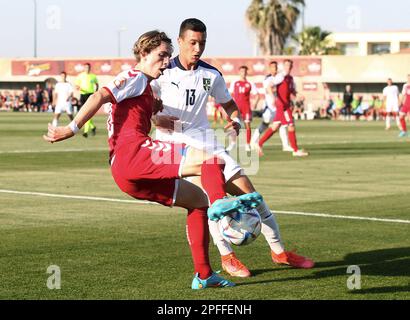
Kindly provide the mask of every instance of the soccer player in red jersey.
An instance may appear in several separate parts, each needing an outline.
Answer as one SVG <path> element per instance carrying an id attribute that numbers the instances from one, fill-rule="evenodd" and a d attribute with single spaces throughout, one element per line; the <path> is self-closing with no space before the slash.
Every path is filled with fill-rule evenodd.
<path id="1" fill-rule="evenodd" d="M 283 125 L 288 125 L 288 136 L 290 144 L 293 150 L 293 156 L 300 157 L 308 156 L 307 152 L 299 148 L 297 142 L 294 121 L 291 108 L 291 99 L 297 95 L 293 78 L 290 74 L 293 67 L 293 62 L 290 60 L 285 60 L 284 65 L 284 73 L 278 74 L 277 78 L 283 77 L 283 80 L 277 86 L 277 94 L 275 102 L 276 106 L 276 114 L 273 122 L 273 126 L 267 130 L 267 131 L 262 137 L 259 142 L 259 152 L 262 156 L 262 148 L 264 143 Z"/>
<path id="2" fill-rule="evenodd" d="M 160 103 L 155 101 L 150 84 L 152 80 L 158 78 L 168 66 L 172 52 L 172 43 L 165 33 L 157 31 L 151 31 L 142 35 L 134 46 L 134 52 L 137 62 L 137 68 L 123 72 L 107 85 L 91 95 L 72 122 L 67 127 L 56 127 L 49 125 L 45 140 L 52 143 L 70 138 L 106 103 L 112 104 L 107 123 L 108 127 L 111 169 L 114 180 L 122 191 L 137 199 L 153 201 L 166 206 L 178 206 L 188 209 L 187 226 L 187 233 L 196 273 L 192 283 L 192 289 L 201 289 L 209 287 L 225 287 L 235 285 L 213 272 L 209 262 L 208 251 L 209 242 L 208 219 L 217 220 L 227 213 L 233 211 L 247 210 L 251 206 L 258 206 L 262 200 L 259 194 L 255 193 L 236 197 L 226 197 L 223 160 L 207 154 L 203 151 L 189 147 L 184 144 L 168 143 L 153 140 L 148 136 L 151 129 L 151 118 L 159 109 Z M 208 197 L 209 201 L 201 189 L 180 178 L 199 175 Z M 206 212 L 209 202 L 210 207 Z"/>
<path id="3" fill-rule="evenodd" d="M 407 83 L 403 85 L 402 94 L 402 106 L 399 113 L 399 118 L 401 126 L 401 131 L 399 135 L 399 137 L 404 137 L 408 136 L 406 121 L 406 118 L 405 120 L 407 114 L 410 114 L 410 74 L 408 74 L 408 78 Z"/>
<path id="4" fill-rule="evenodd" d="M 233 96 L 233 98 L 237 105 L 240 111 L 245 125 L 246 131 L 246 151 L 251 151 L 250 143 L 251 141 L 251 130 L 252 114 L 252 110 L 256 108 L 260 98 L 258 91 L 254 83 L 252 83 L 247 80 L 248 68 L 247 66 L 240 66 L 239 71 L 240 79 L 236 81 L 231 83 L 230 90 L 229 90 Z M 234 137 L 227 149 L 228 152 L 233 149 L 236 143 L 236 137 Z M 251 95 L 255 95 L 257 97 L 254 104 L 254 108 L 251 108 Z"/>

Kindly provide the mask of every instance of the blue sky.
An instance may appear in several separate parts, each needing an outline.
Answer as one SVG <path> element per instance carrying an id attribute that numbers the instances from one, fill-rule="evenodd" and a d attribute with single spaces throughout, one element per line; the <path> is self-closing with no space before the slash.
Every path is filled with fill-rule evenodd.
<path id="1" fill-rule="evenodd" d="M 208 27 L 208 42 L 205 56 L 252 56 L 255 52 L 253 33 L 247 28 L 244 16 L 250 0 L 131 0 L 118 0 L 114 1 L 102 0 L 38 0 L 38 57 L 82 57 L 118 56 L 118 30 L 126 26 L 126 31 L 121 32 L 121 56 L 130 56 L 132 44 L 141 33 L 153 29 L 161 29 L 168 33 L 174 40 L 177 36 L 177 32 L 181 21 L 189 17 L 196 17 L 204 21 Z M 410 6 L 403 5 L 406 0 L 341 0 L 337 1 L 321 0 L 306 0 L 305 25 L 319 25 L 324 29 L 331 31 L 376 31 L 409 29 Z M 29 57 L 33 55 L 33 6 L 34 0 L 0 0 L 0 57 Z"/>

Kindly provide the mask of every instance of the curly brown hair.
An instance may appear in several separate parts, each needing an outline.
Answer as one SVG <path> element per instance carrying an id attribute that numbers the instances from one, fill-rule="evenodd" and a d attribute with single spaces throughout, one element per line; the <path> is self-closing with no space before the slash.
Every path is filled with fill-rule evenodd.
<path id="1" fill-rule="evenodd" d="M 133 53 L 138 63 L 141 59 L 141 54 L 144 53 L 148 54 L 157 47 L 161 45 L 161 42 L 164 42 L 170 45 L 173 50 L 172 40 L 163 32 L 156 30 L 143 33 L 135 43 L 133 49 Z"/>

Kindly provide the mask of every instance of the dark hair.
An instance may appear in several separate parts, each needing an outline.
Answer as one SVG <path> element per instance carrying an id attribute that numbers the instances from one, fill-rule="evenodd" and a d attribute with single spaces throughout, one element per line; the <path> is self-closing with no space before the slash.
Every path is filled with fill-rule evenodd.
<path id="1" fill-rule="evenodd" d="M 273 64 L 277 66 L 278 65 L 277 61 L 272 61 L 268 64 L 270 65 L 274 65 Z"/>
<path id="2" fill-rule="evenodd" d="M 203 22 L 198 19 L 194 18 L 190 18 L 185 20 L 181 23 L 179 34 L 179 37 L 182 37 L 185 32 L 185 31 L 190 30 L 192 31 L 204 33 L 208 31 L 207 30 L 206 26 Z"/>
<path id="3" fill-rule="evenodd" d="M 243 65 L 239 67 L 239 70 L 242 69 L 248 70 L 249 68 L 245 65 Z"/>
<path id="4" fill-rule="evenodd" d="M 91 69 L 91 64 L 87 62 L 88 63 L 84 63 L 84 65 L 90 67 Z"/>
<path id="5" fill-rule="evenodd" d="M 65 74 L 63 75 L 67 76 L 67 73 L 65 71 L 61 71 L 60 75 L 61 74 Z"/>
<path id="6" fill-rule="evenodd" d="M 284 63 L 288 62 L 293 65 L 293 61 L 289 59 L 285 59 L 287 60 L 284 60 Z"/>
<path id="7" fill-rule="evenodd" d="M 134 45 L 133 50 L 137 62 L 140 62 L 141 58 L 141 54 L 144 53 L 148 54 L 157 47 L 161 45 L 161 42 L 166 42 L 172 49 L 172 40 L 163 32 L 157 30 L 153 30 L 142 34 Z"/>

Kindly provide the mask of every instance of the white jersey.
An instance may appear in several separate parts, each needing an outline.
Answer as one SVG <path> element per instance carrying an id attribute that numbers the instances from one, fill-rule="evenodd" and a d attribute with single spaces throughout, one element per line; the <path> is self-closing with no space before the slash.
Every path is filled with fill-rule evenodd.
<path id="1" fill-rule="evenodd" d="M 219 71 L 210 65 L 200 60 L 195 70 L 185 70 L 181 64 L 178 57 L 174 57 L 171 61 L 169 68 L 165 70 L 163 75 L 151 82 L 152 89 L 162 100 L 164 107 L 162 114 L 178 117 L 182 124 L 182 131 L 184 132 L 195 129 L 196 130 L 201 129 L 205 130 L 210 128 L 207 113 L 207 104 L 209 96 L 215 97 L 215 104 L 226 103 L 232 99 L 232 98 L 226 86 L 224 79 Z"/>
<path id="2" fill-rule="evenodd" d="M 272 75 L 268 75 L 263 82 L 263 87 L 265 91 L 265 105 L 274 112 L 276 110 L 275 99 L 276 95 L 274 91 L 274 96 L 273 96 L 269 93 L 268 88 L 272 88 L 276 86 L 281 83 L 284 79 L 284 75 L 283 73 L 279 73 L 274 76 Z"/>
<path id="3" fill-rule="evenodd" d="M 390 86 L 386 86 L 383 90 L 383 96 L 386 97 L 386 112 L 398 112 L 399 108 L 399 90 L 397 86 L 396 85 L 392 85 Z"/>
<path id="4" fill-rule="evenodd" d="M 57 94 L 57 98 L 56 105 L 60 106 L 64 106 L 68 103 L 68 99 L 71 95 L 73 93 L 73 89 L 72 85 L 68 82 L 58 82 L 55 87 L 55 93 Z"/>
<path id="5" fill-rule="evenodd" d="M 186 70 L 181 64 L 178 57 L 174 57 L 171 61 L 170 65 L 159 78 L 151 82 L 151 86 L 155 94 L 160 97 L 163 103 L 164 109 L 160 114 L 178 117 L 180 121 L 174 131 L 156 130 L 156 139 L 164 141 L 183 143 L 205 150 L 209 153 L 218 155 L 224 159 L 226 163 L 224 171 L 226 182 L 237 172 L 241 170 L 240 166 L 226 153 L 224 146 L 218 143 L 214 132 L 211 128 L 208 118 L 207 111 L 208 96 L 212 96 L 217 104 L 229 102 L 232 98 L 228 90 L 224 79 L 221 73 L 216 69 L 210 65 L 202 61 L 199 62 L 194 70 Z"/>

